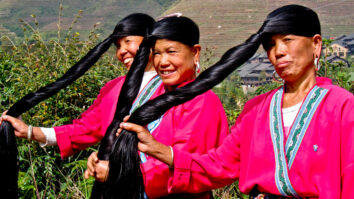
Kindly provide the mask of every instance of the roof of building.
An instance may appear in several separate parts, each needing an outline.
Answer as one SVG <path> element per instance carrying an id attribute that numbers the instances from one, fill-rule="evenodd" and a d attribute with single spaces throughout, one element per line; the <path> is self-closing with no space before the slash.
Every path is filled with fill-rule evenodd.
<path id="1" fill-rule="evenodd" d="M 273 66 L 268 59 L 267 54 L 265 53 L 260 53 L 262 54 L 257 54 L 253 56 L 250 60 L 240 67 L 237 71 L 241 78 L 242 77 L 251 77 L 248 75 L 253 74 L 250 76 L 259 76 L 260 71 L 266 71 L 271 72 L 269 71 L 274 71 L 274 67 Z M 255 60 L 259 60 L 262 59 L 262 61 L 261 62 L 255 61 L 257 62 L 252 62 Z"/>
<path id="2" fill-rule="evenodd" d="M 329 56 L 325 59 L 331 63 L 340 61 L 344 63 L 346 67 L 349 67 L 350 66 L 348 61 L 347 60 L 337 56 L 338 55 L 333 55 Z"/>
<path id="3" fill-rule="evenodd" d="M 354 40 L 354 32 L 353 34 L 346 36 L 347 35 L 342 35 L 336 38 L 332 43 L 333 44 L 337 44 L 342 46 L 346 48 L 348 48 L 348 43 L 349 45 L 353 44 Z"/>

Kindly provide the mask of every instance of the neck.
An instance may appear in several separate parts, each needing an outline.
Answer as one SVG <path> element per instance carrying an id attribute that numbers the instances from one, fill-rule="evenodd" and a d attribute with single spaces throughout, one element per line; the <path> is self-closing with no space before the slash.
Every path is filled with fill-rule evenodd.
<path id="1" fill-rule="evenodd" d="M 303 101 L 307 94 L 316 83 L 316 77 L 315 72 L 311 73 L 303 76 L 297 80 L 293 82 L 286 81 L 284 86 L 285 88 L 284 96 L 283 101 L 283 108 L 289 107 L 299 103 Z"/>
<path id="2" fill-rule="evenodd" d="M 184 81 L 184 82 L 174 85 L 164 85 L 166 91 L 172 91 L 181 86 L 183 86 L 189 82 L 190 81 L 195 79 L 197 77 L 194 75 L 192 76 Z"/>
<path id="3" fill-rule="evenodd" d="M 307 93 L 316 83 L 316 73 L 311 71 L 309 73 L 302 76 L 298 79 L 295 81 L 286 81 L 285 84 L 285 93 L 296 93 L 303 92 Z"/>

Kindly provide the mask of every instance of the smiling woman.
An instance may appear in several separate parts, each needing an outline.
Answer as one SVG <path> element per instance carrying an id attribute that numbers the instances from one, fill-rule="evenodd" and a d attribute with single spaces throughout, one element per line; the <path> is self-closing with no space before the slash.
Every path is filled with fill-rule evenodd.
<path id="1" fill-rule="evenodd" d="M 196 66 L 199 61 L 200 52 L 201 48 L 199 44 L 196 44 L 192 46 L 189 46 L 180 42 L 173 41 L 165 39 L 158 39 L 153 49 L 153 61 L 155 69 L 161 78 L 167 91 L 172 91 L 179 85 L 190 80 L 195 79 L 196 75 Z"/>
<path id="2" fill-rule="evenodd" d="M 134 81 L 123 86 L 126 76 L 119 77 L 107 83 L 101 90 L 94 103 L 83 113 L 79 119 L 74 120 L 72 124 L 65 125 L 52 128 L 33 127 L 16 118 L 24 112 L 28 110 L 43 100 L 48 98 L 80 77 L 99 59 L 102 54 L 106 52 L 113 42 L 117 45 L 117 54 L 128 68 L 131 67 L 137 48 L 149 29 L 154 24 L 155 20 L 146 14 L 138 13 L 134 13 L 122 19 L 116 26 L 112 34 L 90 51 L 77 63 L 73 66 L 59 79 L 55 82 L 40 89 L 37 92 L 28 94 L 12 106 L 7 113 L 4 113 L 0 120 L 1 125 L 0 130 L 0 160 L 9 164 L 0 164 L 9 167 L 5 169 L 0 168 L 4 171 L 11 169 L 15 171 L 17 167 L 16 160 L 16 146 L 14 135 L 21 138 L 38 141 L 42 147 L 49 145 L 58 145 L 62 158 L 68 157 L 78 151 L 86 148 L 102 140 L 99 155 L 100 159 L 108 159 L 115 136 L 116 129 L 108 128 L 116 123 L 120 116 L 121 120 L 129 111 L 129 110 L 140 89 L 143 90 L 147 84 L 153 84 L 157 87 L 161 82 L 153 68 L 151 60 L 147 59 L 147 64 L 135 71 L 129 70 L 128 74 L 133 77 Z M 0 186 L 3 193 L 8 193 L 9 197 L 16 198 L 17 176 L 16 172 L 4 172 L 5 175 L 12 175 L 11 177 L 3 176 L 0 178 L 7 179 L 12 179 L 11 183 L 7 183 L 6 186 Z M 123 104 L 123 108 L 128 111 L 122 115 L 119 115 L 121 109 L 116 109 L 117 104 Z M 102 189 L 96 189 L 96 185 L 94 190 L 100 190 L 94 193 L 102 194 Z M 144 93 L 154 92 L 154 90 L 149 90 Z M 136 39 L 131 39 L 131 36 Z"/>
<path id="3" fill-rule="evenodd" d="M 117 48 L 116 55 L 119 61 L 121 62 L 129 69 L 133 61 L 137 51 L 139 49 L 139 45 L 140 45 L 144 38 L 143 36 L 126 36 L 118 39 L 116 44 Z M 147 68 L 146 70 L 151 70 L 151 68 Z"/>
<path id="4" fill-rule="evenodd" d="M 146 126 L 152 136 L 161 142 L 187 152 L 194 152 L 203 153 L 212 148 L 221 144 L 228 133 L 227 119 L 221 102 L 211 90 L 192 99 L 185 100 L 181 99 L 185 93 L 175 93 L 178 89 L 189 85 L 194 81 L 200 53 L 199 36 L 198 26 L 189 18 L 173 16 L 157 21 L 147 38 L 139 48 L 144 50 L 139 50 L 132 67 L 136 64 L 142 67 L 146 65 L 150 50 L 146 50 L 147 45 L 152 48 L 154 66 L 164 83 L 158 86 L 150 101 L 139 108 L 131 110 L 131 120 Z M 106 198 L 140 198 L 145 196 L 149 198 L 169 197 L 184 198 L 210 198 L 210 192 L 204 192 L 196 194 L 184 194 L 168 193 L 168 180 L 171 175 L 171 170 L 166 164 L 142 153 L 138 153 L 136 146 L 137 139 L 134 133 L 124 131 L 116 139 L 109 161 L 109 174 L 107 179 L 108 189 Z M 94 165 L 98 158 L 93 152 L 88 161 L 88 165 Z M 106 180 L 107 169 L 95 174 L 102 176 L 101 181 Z M 140 187 L 140 182 L 144 183 L 145 190 Z M 177 103 L 168 103 L 177 99 Z M 143 173 L 143 179 L 139 174 Z M 171 99 L 166 99 L 166 95 Z"/>

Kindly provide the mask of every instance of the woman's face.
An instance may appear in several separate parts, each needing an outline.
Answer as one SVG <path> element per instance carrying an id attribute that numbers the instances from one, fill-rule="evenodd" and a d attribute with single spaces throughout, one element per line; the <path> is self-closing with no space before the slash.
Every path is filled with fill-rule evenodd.
<path id="1" fill-rule="evenodd" d="M 116 55 L 119 61 L 121 62 L 129 69 L 132 63 L 140 44 L 143 40 L 143 37 L 141 36 L 126 36 L 118 39 L 117 44 L 117 46 Z"/>
<path id="2" fill-rule="evenodd" d="M 191 80 L 195 78 L 195 68 L 196 64 L 199 60 L 200 49 L 200 45 L 195 45 L 191 47 L 182 43 L 165 39 L 158 39 L 153 49 L 153 62 L 155 69 L 159 75 L 162 79 L 166 89 L 169 90 L 174 90 L 176 87 L 184 82 Z"/>
<path id="3" fill-rule="evenodd" d="M 285 35 L 281 34 L 276 34 L 271 37 L 269 43 L 269 49 L 267 50 L 267 54 L 270 61 L 274 66 L 276 71 L 280 77 L 284 80 L 288 82 L 294 82 L 303 78 L 309 74 L 315 74 L 315 70 L 314 61 L 315 55 L 320 55 L 318 49 L 321 49 L 321 45 L 322 41 L 320 36 L 316 35 L 313 37 L 309 37 L 293 35 L 289 34 Z"/>

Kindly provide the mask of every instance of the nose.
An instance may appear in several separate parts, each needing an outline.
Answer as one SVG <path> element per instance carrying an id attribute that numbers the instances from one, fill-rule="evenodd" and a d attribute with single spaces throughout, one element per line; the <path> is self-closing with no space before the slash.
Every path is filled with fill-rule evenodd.
<path id="1" fill-rule="evenodd" d="M 127 54 L 128 51 L 125 46 L 121 46 L 117 51 L 117 56 L 123 57 L 126 53 Z"/>
<path id="2" fill-rule="evenodd" d="M 169 56 L 165 54 L 161 54 L 159 64 L 161 67 L 166 67 L 170 65 L 168 57 Z"/>
<path id="3" fill-rule="evenodd" d="M 286 45 L 282 42 L 280 41 L 276 41 L 275 44 L 274 48 L 275 56 L 278 59 L 284 56 L 285 56 L 286 52 L 286 47 L 285 49 Z"/>

